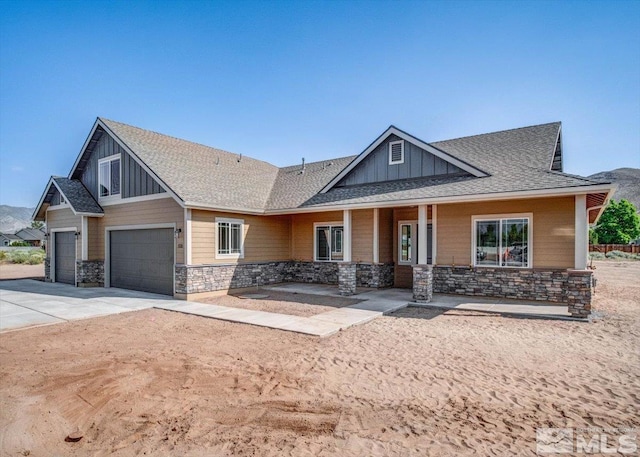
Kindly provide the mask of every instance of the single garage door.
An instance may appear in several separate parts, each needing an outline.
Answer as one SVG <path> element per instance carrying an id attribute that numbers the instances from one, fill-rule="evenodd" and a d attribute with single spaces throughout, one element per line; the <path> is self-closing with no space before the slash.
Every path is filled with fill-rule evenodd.
<path id="1" fill-rule="evenodd" d="M 115 287 L 169 295 L 173 295 L 174 243 L 174 229 L 143 229 L 141 230 L 118 230 L 110 231 L 110 286 Z"/>
<path id="2" fill-rule="evenodd" d="M 55 259 L 55 281 L 57 282 L 75 285 L 75 273 L 76 251 L 76 241 L 74 232 L 55 232 L 54 237 L 55 249 L 54 253 Z"/>

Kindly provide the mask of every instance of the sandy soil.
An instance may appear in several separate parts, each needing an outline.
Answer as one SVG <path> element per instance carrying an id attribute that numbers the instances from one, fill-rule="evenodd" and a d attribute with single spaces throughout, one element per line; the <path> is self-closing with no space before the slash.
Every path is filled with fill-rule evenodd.
<path id="1" fill-rule="evenodd" d="M 285 292 L 266 289 L 261 289 L 254 293 L 258 295 L 269 295 L 263 299 L 250 298 L 251 294 L 227 295 L 199 300 L 200 302 L 232 307 L 292 315 L 303 317 L 307 317 L 358 303 L 362 301 L 357 299 L 340 297 L 330 297 L 318 295 Z"/>
<path id="2" fill-rule="evenodd" d="M 0 280 L 5 279 L 37 278 L 41 278 L 44 277 L 44 264 L 36 265 L 17 264 L 6 262 L 0 262 Z"/>
<path id="3" fill-rule="evenodd" d="M 147 310 L 3 334 L 0 338 L 0 447 L 3 455 L 128 456 L 138 455 L 239 456 L 486 455 L 535 455 L 535 427 L 640 427 L 640 280 L 640 263 L 597 263 L 598 287 L 595 306 L 602 317 L 593 323 L 519 319 L 474 313 L 408 309 L 323 339 L 157 310 Z M 65 437 L 78 427 L 85 437 L 77 443 L 64 442 Z"/>

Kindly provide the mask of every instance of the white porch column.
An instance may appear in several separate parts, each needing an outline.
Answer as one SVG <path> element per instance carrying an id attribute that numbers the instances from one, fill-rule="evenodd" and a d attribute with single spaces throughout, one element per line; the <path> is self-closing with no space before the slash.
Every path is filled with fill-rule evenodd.
<path id="1" fill-rule="evenodd" d="M 343 262 L 351 262 L 352 256 L 352 217 L 351 210 L 344 210 L 343 213 Z"/>
<path id="2" fill-rule="evenodd" d="M 87 261 L 88 259 L 88 216 L 82 216 L 81 221 L 81 261 Z"/>
<path id="3" fill-rule="evenodd" d="M 379 263 L 379 209 L 374 207 L 373 212 L 373 256 L 372 260 L 374 264 Z"/>
<path id="4" fill-rule="evenodd" d="M 432 223 L 432 251 L 431 255 L 432 259 L 432 266 L 437 264 L 436 258 L 437 254 L 437 205 L 432 205 L 432 219 L 431 217 Z"/>
<path id="5" fill-rule="evenodd" d="M 192 233 L 192 210 L 185 207 L 184 240 L 184 263 L 187 265 L 191 265 L 192 261 L 192 251 L 191 247 Z"/>
<path id="6" fill-rule="evenodd" d="M 575 195 L 575 249 L 574 268 L 577 270 L 585 270 L 587 266 L 588 248 L 588 218 L 586 206 L 586 195 Z"/>
<path id="7" fill-rule="evenodd" d="M 426 265 L 428 256 L 427 241 L 427 205 L 418 205 L 418 265 Z"/>

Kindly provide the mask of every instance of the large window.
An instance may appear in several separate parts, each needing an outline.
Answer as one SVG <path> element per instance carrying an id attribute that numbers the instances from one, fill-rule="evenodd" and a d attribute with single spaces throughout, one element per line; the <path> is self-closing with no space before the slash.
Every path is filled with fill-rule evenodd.
<path id="1" fill-rule="evenodd" d="M 315 226 L 315 261 L 339 261 L 343 260 L 343 241 L 344 231 L 342 225 L 324 224 L 319 224 Z"/>
<path id="2" fill-rule="evenodd" d="M 99 160 L 99 197 L 107 197 L 120 194 L 120 156 L 118 155 Z"/>
<path id="3" fill-rule="evenodd" d="M 509 267 L 516 267 L 525 268 L 530 267 L 530 257 L 531 253 L 530 244 L 530 216 L 525 217 L 513 216 L 515 217 L 491 218 L 474 218 L 474 237 L 475 243 L 474 264 L 478 266 Z"/>
<path id="4" fill-rule="evenodd" d="M 216 218 L 217 234 L 217 258 L 239 258 L 243 257 L 243 220 L 235 219 L 228 219 Z"/>

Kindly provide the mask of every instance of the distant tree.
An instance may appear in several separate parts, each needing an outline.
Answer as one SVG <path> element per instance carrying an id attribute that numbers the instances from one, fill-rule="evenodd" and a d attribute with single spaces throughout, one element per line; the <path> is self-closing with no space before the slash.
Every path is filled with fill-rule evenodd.
<path id="1" fill-rule="evenodd" d="M 599 242 L 603 244 L 627 244 L 640 236 L 640 217 L 637 213 L 635 206 L 627 200 L 623 199 L 616 203 L 613 199 L 603 213 L 595 230 Z"/>
<path id="2" fill-rule="evenodd" d="M 34 229 L 40 229 L 44 227 L 44 223 L 40 221 L 32 221 L 30 227 Z"/>
<path id="3" fill-rule="evenodd" d="M 598 235 L 594 229 L 589 229 L 589 244 L 596 245 L 594 244 L 599 244 Z"/>

